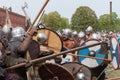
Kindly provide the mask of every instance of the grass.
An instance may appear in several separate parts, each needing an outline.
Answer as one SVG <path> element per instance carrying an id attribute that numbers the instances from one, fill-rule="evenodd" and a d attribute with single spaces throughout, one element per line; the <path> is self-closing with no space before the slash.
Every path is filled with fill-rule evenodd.
<path id="1" fill-rule="evenodd" d="M 112 67 L 112 64 L 109 64 L 105 71 L 106 71 L 106 77 L 109 78 L 113 78 L 120 77 L 120 68 L 116 70 Z M 109 53 L 108 58 L 109 59 L 111 60 L 111 55 Z M 120 80 L 120 79 L 119 78 L 119 80 Z"/>

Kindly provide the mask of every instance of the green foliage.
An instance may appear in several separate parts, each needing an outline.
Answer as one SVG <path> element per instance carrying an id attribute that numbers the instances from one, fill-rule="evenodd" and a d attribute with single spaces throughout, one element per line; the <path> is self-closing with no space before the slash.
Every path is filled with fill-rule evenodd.
<path id="1" fill-rule="evenodd" d="M 98 21 L 99 22 L 99 26 L 101 30 L 113 30 L 111 31 L 118 30 L 116 31 L 120 30 L 120 20 L 115 12 L 114 11 L 111 15 L 109 14 L 105 14 L 101 15 Z"/>
<path id="2" fill-rule="evenodd" d="M 54 11 L 56 12 L 52 12 L 48 14 L 44 14 L 44 15 L 41 21 L 43 22 L 41 23 L 43 23 L 49 28 L 55 30 L 59 30 L 57 29 L 61 30 L 63 28 L 67 27 L 69 24 L 68 19 L 66 18 L 61 17 L 58 12 Z"/>
<path id="3" fill-rule="evenodd" d="M 62 30 L 64 28 L 69 27 L 69 20 L 66 18 L 62 17 L 61 20 L 61 25 L 60 30 Z"/>
<path id="4" fill-rule="evenodd" d="M 99 28 L 102 30 L 108 30 L 110 23 L 110 15 L 108 14 L 103 14 L 105 15 L 101 15 L 98 21 L 99 23 Z"/>
<path id="5" fill-rule="evenodd" d="M 82 6 L 82 7 L 77 8 L 76 12 L 72 15 L 72 19 L 71 20 L 72 26 L 78 30 L 79 29 L 80 30 L 81 29 L 85 29 L 89 26 L 91 26 L 95 28 L 93 29 L 97 29 L 98 25 L 97 26 L 98 22 L 95 12 L 93 10 L 86 6 Z"/>
<path id="6" fill-rule="evenodd" d="M 114 11 L 111 15 L 109 14 L 105 14 L 101 15 L 99 19 L 97 19 L 95 12 L 93 10 L 86 6 L 82 6 L 82 7 L 77 8 L 75 12 L 72 16 L 71 20 L 71 24 L 69 24 L 69 20 L 67 18 L 63 17 L 61 17 L 59 13 L 55 11 L 47 14 L 43 14 L 45 15 L 43 16 L 41 22 L 43 23 L 49 28 L 53 30 L 61 30 L 65 28 L 70 28 L 74 30 L 80 31 L 81 30 L 85 30 L 88 26 L 92 26 L 95 31 L 98 30 L 110 30 L 115 31 L 113 30 L 120 31 L 120 17 L 119 19 L 117 15 Z"/>
<path id="7" fill-rule="evenodd" d="M 113 30 L 120 31 L 120 18 L 117 18 L 116 22 L 113 26 Z"/>

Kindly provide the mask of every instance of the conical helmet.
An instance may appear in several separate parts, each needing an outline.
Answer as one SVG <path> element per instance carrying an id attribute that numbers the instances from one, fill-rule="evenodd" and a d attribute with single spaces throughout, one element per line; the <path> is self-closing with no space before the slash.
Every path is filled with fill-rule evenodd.
<path id="1" fill-rule="evenodd" d="M 92 39 L 99 39 L 99 37 L 97 33 L 93 33 L 92 35 Z"/>
<path id="2" fill-rule="evenodd" d="M 25 35 L 25 30 L 21 27 L 17 26 L 19 27 L 12 28 L 12 33 L 11 31 L 12 37 L 20 37 Z"/>
<path id="3" fill-rule="evenodd" d="M 81 38 L 85 37 L 85 33 L 82 31 L 81 30 L 78 34 L 78 37 Z"/>
<path id="4" fill-rule="evenodd" d="M 88 29 L 87 27 L 86 32 L 92 32 L 93 30 L 94 29 L 90 26 L 88 26 Z"/>
<path id="5" fill-rule="evenodd" d="M 9 34 L 12 28 L 8 25 L 4 25 L 2 29 L 3 32 L 7 34 L 8 32 Z"/>

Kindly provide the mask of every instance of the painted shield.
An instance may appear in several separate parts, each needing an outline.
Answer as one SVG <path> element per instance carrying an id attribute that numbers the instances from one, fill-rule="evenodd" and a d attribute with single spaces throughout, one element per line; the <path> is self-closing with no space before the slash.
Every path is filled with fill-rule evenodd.
<path id="1" fill-rule="evenodd" d="M 47 40 L 47 46 L 46 46 L 48 50 L 52 50 L 56 53 L 61 51 L 63 44 L 61 39 L 59 35 L 54 31 L 49 29 L 43 28 L 42 29 L 38 29 L 38 33 L 34 36 L 33 35 L 33 39 L 37 41 L 37 38 L 38 34 L 42 32 L 46 34 L 48 39 Z"/>
<path id="2" fill-rule="evenodd" d="M 74 80 L 91 80 L 91 72 L 89 68 L 80 64 L 81 63 L 75 62 L 68 62 L 70 63 L 66 63 L 62 64 L 62 66 L 69 70 L 73 75 L 74 76 Z"/>
<path id="3" fill-rule="evenodd" d="M 85 56 L 91 56 L 92 57 L 105 59 L 107 55 L 107 54 L 101 51 L 102 47 L 101 49 L 101 45 L 97 45 L 92 47 L 91 47 L 79 50 L 78 53 L 78 55 Z M 78 59 L 81 63 L 82 64 L 90 68 L 94 68 L 99 66 L 100 65 L 104 62 L 103 60 L 99 60 L 95 59 L 82 57 L 78 57 Z M 100 42 L 97 40 L 89 40 L 85 42 L 80 46 L 85 46 L 94 44 Z"/>
<path id="4" fill-rule="evenodd" d="M 40 76 L 41 80 L 74 80 L 73 76 L 67 69 L 60 65 L 51 63 L 44 63 L 41 65 L 40 66 L 38 70 L 38 72 Z"/>
<path id="5" fill-rule="evenodd" d="M 118 69 L 119 68 L 120 60 L 120 54 L 119 50 L 120 50 L 119 44 L 116 36 L 112 36 L 114 37 L 111 37 L 110 42 L 110 46 L 111 58 L 112 62 L 111 62 L 114 69 Z"/>

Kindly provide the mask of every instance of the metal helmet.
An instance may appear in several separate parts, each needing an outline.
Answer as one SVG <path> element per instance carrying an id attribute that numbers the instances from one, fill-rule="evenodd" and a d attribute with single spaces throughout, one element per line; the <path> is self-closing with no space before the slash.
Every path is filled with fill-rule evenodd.
<path id="1" fill-rule="evenodd" d="M 86 32 L 92 32 L 93 30 L 94 29 L 90 26 L 88 26 L 88 29 L 87 27 Z"/>
<path id="2" fill-rule="evenodd" d="M 8 33 L 10 33 L 11 29 L 12 28 L 8 25 L 4 25 L 2 29 L 3 32 L 7 34 Z"/>
<path id="3" fill-rule="evenodd" d="M 78 33 L 78 37 L 81 38 L 85 37 L 85 33 L 81 31 Z"/>
<path id="4" fill-rule="evenodd" d="M 61 30 L 57 30 L 56 33 L 60 36 L 62 36 L 61 32 L 59 31 Z"/>
<path id="5" fill-rule="evenodd" d="M 77 35 L 77 31 L 73 31 L 72 33 L 74 36 Z"/>
<path id="6" fill-rule="evenodd" d="M 103 33 L 102 36 L 104 37 L 108 34 L 105 33 Z"/>
<path id="7" fill-rule="evenodd" d="M 81 70 L 78 74 L 77 72 L 77 76 L 78 80 L 85 80 L 85 75 Z"/>
<path id="8" fill-rule="evenodd" d="M 97 33 L 93 33 L 92 35 L 92 39 L 99 39 L 99 37 Z"/>
<path id="9" fill-rule="evenodd" d="M 37 25 L 37 27 L 38 29 L 45 28 L 44 24 L 40 23 Z"/>
<path id="10" fill-rule="evenodd" d="M 12 33 L 11 31 L 12 37 L 21 37 L 25 35 L 25 30 L 21 27 L 17 26 L 19 27 L 12 28 Z"/>
<path id="11" fill-rule="evenodd" d="M 64 29 L 63 28 L 63 33 L 62 34 L 66 35 L 70 35 L 72 32 L 72 30 L 68 28 Z"/>
<path id="12" fill-rule="evenodd" d="M 42 32 L 37 35 L 37 39 L 40 43 L 44 43 L 47 39 L 47 37 L 45 33 Z"/>
<path id="13" fill-rule="evenodd" d="M 112 32 L 111 30 L 109 33 L 110 35 L 114 33 Z"/>

